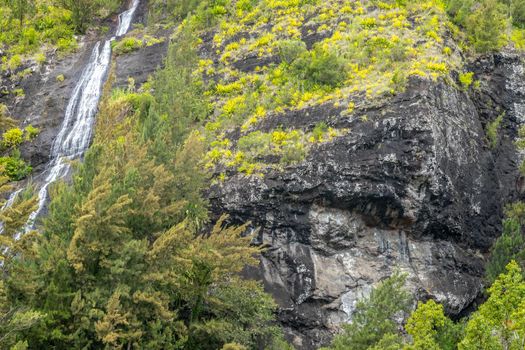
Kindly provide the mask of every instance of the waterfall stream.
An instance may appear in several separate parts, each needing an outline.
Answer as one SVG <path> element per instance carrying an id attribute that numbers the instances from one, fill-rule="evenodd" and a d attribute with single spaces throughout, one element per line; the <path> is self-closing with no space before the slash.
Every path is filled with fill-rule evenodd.
<path id="1" fill-rule="evenodd" d="M 104 42 L 100 41 L 95 44 L 88 62 L 72 93 L 67 106 L 64 119 L 59 132 L 54 140 L 51 152 L 51 159 L 44 172 L 46 177 L 38 193 L 38 208 L 30 215 L 25 230 L 26 232 L 34 228 L 35 222 L 45 206 L 48 195 L 48 188 L 51 184 L 67 175 L 70 169 L 70 161 L 81 158 L 89 146 L 99 101 L 101 96 L 102 89 L 111 61 L 111 42 L 117 37 L 126 34 L 129 29 L 140 0 L 133 0 L 130 8 L 119 15 L 119 23 L 114 37 Z M 20 189 L 11 195 L 5 206 L 12 205 L 20 191 Z"/>

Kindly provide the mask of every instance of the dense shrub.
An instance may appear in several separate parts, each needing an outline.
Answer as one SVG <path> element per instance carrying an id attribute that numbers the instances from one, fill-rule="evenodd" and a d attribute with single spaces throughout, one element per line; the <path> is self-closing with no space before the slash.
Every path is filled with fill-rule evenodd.
<path id="1" fill-rule="evenodd" d="M 133 37 L 126 37 L 116 43 L 113 48 L 115 54 L 118 55 L 127 53 L 140 49 L 143 45 L 143 41 L 137 38 Z"/>
<path id="2" fill-rule="evenodd" d="M 22 143 L 23 139 L 23 132 L 21 129 L 17 128 L 12 128 L 3 133 L 2 138 L 2 145 L 7 148 L 9 148 L 16 147 Z"/>
<path id="3" fill-rule="evenodd" d="M 313 50 L 304 52 L 303 54 L 293 61 L 291 68 L 296 74 L 300 78 L 315 84 L 325 85 L 335 87 L 340 85 L 346 80 L 347 74 L 347 69 L 345 60 L 333 52 L 322 49 L 320 46 L 315 46 Z"/>
<path id="4" fill-rule="evenodd" d="M 24 128 L 24 137 L 26 141 L 31 141 L 35 139 L 38 135 L 40 133 L 40 129 L 36 128 L 32 125 L 31 124 Z"/>
<path id="5" fill-rule="evenodd" d="M 17 181 L 21 180 L 27 176 L 31 171 L 32 167 L 28 165 L 25 161 L 20 158 L 20 154 L 18 152 L 14 152 L 11 156 L 0 157 L 0 175 L 6 176 L 12 181 Z"/>
<path id="6" fill-rule="evenodd" d="M 474 74 L 473 72 L 467 72 L 465 73 L 460 73 L 459 76 L 459 80 L 463 89 L 467 89 L 471 86 L 473 82 L 473 78 Z"/>
<path id="7" fill-rule="evenodd" d="M 480 1 L 468 0 L 447 0 L 447 10 L 455 22 L 464 28 L 468 37 L 476 51 L 481 52 L 493 51 L 499 48 L 507 42 L 507 28 L 512 24 L 519 26 L 523 26 L 525 17 L 525 1 L 521 0 L 484 0 Z"/>
<path id="8" fill-rule="evenodd" d="M 303 41 L 299 40 L 286 40 L 279 42 L 278 47 L 281 60 L 287 64 L 292 64 L 295 60 L 303 55 L 307 50 L 306 45 Z"/>

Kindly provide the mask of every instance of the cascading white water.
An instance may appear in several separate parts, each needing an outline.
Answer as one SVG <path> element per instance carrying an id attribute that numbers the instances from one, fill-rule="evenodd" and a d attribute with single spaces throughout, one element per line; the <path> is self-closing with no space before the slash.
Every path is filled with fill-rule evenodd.
<path id="1" fill-rule="evenodd" d="M 132 20 L 135 12 L 139 4 L 139 0 L 133 0 L 130 9 L 124 12 L 119 15 L 119 25 L 117 29 L 116 34 L 117 37 L 126 34 L 129 29 Z"/>
<path id="2" fill-rule="evenodd" d="M 51 152 L 51 159 L 44 173 L 47 175 L 38 193 L 38 208 L 30 216 L 26 227 L 26 231 L 33 229 L 35 221 L 44 208 L 47 198 L 49 185 L 68 174 L 70 168 L 69 161 L 80 158 L 88 148 L 91 138 L 94 121 L 103 85 L 111 60 L 111 42 L 115 37 L 103 42 L 97 42 L 94 47 L 89 61 L 73 91 L 67 106 L 64 119 L 61 128 L 54 141 Z M 133 0 L 130 8 L 119 15 L 119 24 L 116 31 L 116 37 L 126 34 L 129 29 L 140 0 Z M 5 205 L 12 205 L 20 190 L 12 194 Z"/>

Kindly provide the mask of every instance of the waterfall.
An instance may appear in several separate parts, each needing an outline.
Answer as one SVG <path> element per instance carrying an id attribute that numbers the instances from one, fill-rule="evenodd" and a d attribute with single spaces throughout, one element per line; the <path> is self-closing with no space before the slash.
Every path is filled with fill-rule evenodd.
<path id="1" fill-rule="evenodd" d="M 119 15 L 119 25 L 117 29 L 116 34 L 117 37 L 126 34 L 129 29 L 132 20 L 135 12 L 139 4 L 139 0 L 133 0 L 131 8 L 124 12 Z"/>
<path id="2" fill-rule="evenodd" d="M 112 38 L 103 42 L 99 41 L 94 45 L 91 56 L 76 85 L 69 100 L 61 127 L 53 143 L 51 151 L 51 159 L 44 172 L 46 177 L 38 193 L 38 208 L 30 215 L 25 230 L 26 232 L 34 228 L 35 222 L 45 206 L 47 199 L 49 186 L 56 181 L 66 176 L 70 169 L 70 161 L 81 158 L 89 146 L 98 105 L 109 66 L 111 62 L 111 42 L 116 38 Z M 133 0 L 130 8 L 119 15 L 119 23 L 115 33 L 116 37 L 124 35 L 129 29 L 134 15 L 139 4 L 139 0 Z M 11 206 L 20 190 L 13 193 L 5 204 Z"/>

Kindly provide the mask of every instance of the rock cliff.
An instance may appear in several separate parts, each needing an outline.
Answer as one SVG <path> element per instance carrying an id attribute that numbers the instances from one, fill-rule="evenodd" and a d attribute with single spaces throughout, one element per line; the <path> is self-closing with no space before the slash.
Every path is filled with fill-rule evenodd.
<path id="1" fill-rule="evenodd" d="M 475 305 L 483 287 L 483 264 L 491 244 L 500 233 L 503 206 L 522 194 L 525 184 L 518 171 L 522 156 L 514 146 L 518 128 L 525 120 L 525 80 L 522 58 L 518 53 L 508 52 L 483 57 L 469 65 L 480 85 L 464 90 L 442 80 L 432 81 L 412 77 L 405 91 L 392 98 L 375 100 L 355 99 L 355 112 L 348 116 L 331 103 L 270 115 L 257 124 L 257 130 L 268 132 L 277 128 L 311 130 L 321 121 L 336 129 L 349 129 L 349 133 L 313 147 L 304 161 L 281 170 L 268 170 L 263 177 L 236 174 L 211 188 L 209 196 L 213 212 L 218 215 L 227 211 L 234 222 L 252 221 L 252 228 L 261 228 L 255 241 L 266 247 L 258 270 L 247 273 L 262 279 L 279 304 L 279 320 L 284 326 L 288 337 L 299 349 L 313 349 L 328 342 L 341 323 L 350 321 L 356 300 L 369 292 L 372 286 L 398 269 L 408 273 L 410 287 L 419 299 L 433 298 L 444 303 L 449 314 L 459 316 Z M 8 104 L 15 115 L 43 130 L 38 139 L 22 151 L 39 172 L 48 159 L 50 146 L 62 119 L 67 101 L 90 45 L 88 41 L 78 54 L 45 67 L 19 83 L 28 97 L 16 100 L 0 96 L 0 101 Z M 130 76 L 141 84 L 162 62 L 167 46 L 165 42 L 116 58 L 117 85 L 125 85 Z M 239 70 L 250 71 L 256 66 L 272 63 L 276 59 L 251 57 L 234 62 Z M 503 113 L 504 119 L 494 147 L 487 138 L 486 127 Z M 304 38 L 308 46 L 322 38 Z M 212 55 L 204 43 L 201 56 Z M 55 80 L 60 73 L 66 77 L 64 81 Z M 145 10 L 144 5 L 139 16 L 143 21 Z"/>
<path id="2" fill-rule="evenodd" d="M 278 121 L 284 127 L 312 128 L 320 120 L 332 126 L 352 130 L 346 135 L 313 149 L 303 163 L 288 167 L 282 172 L 269 172 L 262 178 L 237 175 L 212 189 L 211 198 L 215 212 L 228 212 L 236 222 L 251 220 L 254 227 L 260 227 L 258 242 L 267 246 L 258 271 L 251 272 L 264 280 L 266 287 L 276 298 L 280 306 L 279 318 L 297 348 L 312 349 L 328 342 L 332 334 L 342 322 L 350 320 L 356 299 L 368 293 L 374 284 L 398 269 L 408 273 L 410 286 L 419 299 L 433 298 L 444 303 L 449 314 L 458 316 L 474 303 L 482 291 L 484 258 L 492 242 L 501 232 L 502 207 L 523 188 L 518 168 L 520 157 L 513 144 L 519 124 L 524 121 L 523 97 L 525 82 L 521 57 L 508 53 L 485 57 L 471 65 L 481 84 L 467 92 L 445 83 L 412 79 L 406 91 L 396 97 L 371 104 L 357 104 L 355 114 L 350 118 L 327 106 L 307 109 L 267 119 L 262 127 L 275 128 Z M 505 112 L 495 148 L 489 145 L 485 131 L 487 124 Z"/>

